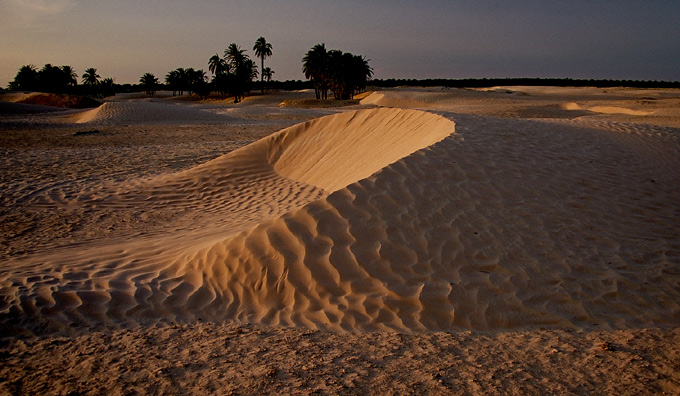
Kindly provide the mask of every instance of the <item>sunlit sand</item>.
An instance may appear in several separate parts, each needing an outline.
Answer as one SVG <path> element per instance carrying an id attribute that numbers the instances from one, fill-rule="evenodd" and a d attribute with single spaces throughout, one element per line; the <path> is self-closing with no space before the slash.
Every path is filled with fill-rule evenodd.
<path id="1" fill-rule="evenodd" d="M 494 394 L 499 386 L 509 393 L 672 393 L 680 391 L 677 369 L 680 329 L 680 91 L 531 87 L 496 87 L 478 90 L 405 88 L 377 91 L 337 107 L 306 106 L 314 92 L 293 92 L 251 97 L 237 105 L 216 101 L 192 102 L 166 96 L 152 99 L 118 97 L 93 110 L 34 111 L 13 103 L 26 95 L 7 96 L 0 111 L 3 210 L 0 216 L 0 328 L 7 350 L 25 349 L 30 356 L 8 362 L 0 373 L 7 378 L 33 365 L 48 371 L 83 360 L 78 351 L 91 349 L 99 361 L 141 349 L 146 373 L 131 381 L 143 392 L 171 391 L 174 380 L 203 389 L 238 390 L 243 393 L 275 392 L 275 380 L 286 389 L 279 392 L 380 393 L 422 385 L 421 392 Z M 84 369 L 93 389 L 115 389 L 120 363 Z M 175 378 L 161 373 L 167 362 L 201 362 L 218 370 L 203 374 L 185 365 L 176 367 Z M 230 369 L 224 359 L 240 362 L 246 368 Z M 61 389 L 72 389 L 67 380 L 54 379 Z M 363 365 L 368 360 L 385 362 L 381 368 Z M 159 381 L 152 389 L 147 378 Z M 470 377 L 482 382 L 472 387 Z"/>

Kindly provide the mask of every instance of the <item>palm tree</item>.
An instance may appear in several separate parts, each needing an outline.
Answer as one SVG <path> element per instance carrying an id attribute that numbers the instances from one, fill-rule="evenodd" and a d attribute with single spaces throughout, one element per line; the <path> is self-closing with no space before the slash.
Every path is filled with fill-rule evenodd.
<path id="1" fill-rule="evenodd" d="M 234 103 L 238 103 L 245 93 L 250 91 L 250 84 L 253 79 L 257 77 L 257 67 L 252 61 L 237 44 L 231 43 L 224 53 L 224 56 L 227 60 L 230 72 L 230 81 L 229 85 L 235 97 Z"/>
<path id="2" fill-rule="evenodd" d="M 240 49 L 240 47 L 235 43 L 231 43 L 224 53 L 224 57 L 226 58 L 229 65 L 231 69 L 235 69 L 243 60 L 245 56 L 244 54 L 245 50 Z"/>
<path id="3" fill-rule="evenodd" d="M 226 55 L 227 51 L 225 51 L 225 58 L 220 58 L 218 54 L 213 55 L 208 61 L 209 69 L 213 74 L 213 77 L 211 83 L 220 94 L 221 98 L 224 99 L 226 94 L 230 89 L 229 87 L 234 77 L 230 75 L 231 69 Z"/>
<path id="4" fill-rule="evenodd" d="M 354 94 L 365 87 L 373 72 L 372 68 L 368 64 L 368 60 L 361 56 L 343 52 L 338 50 L 334 50 L 329 52 L 330 61 L 329 74 L 330 85 L 336 99 L 343 100 L 353 99 Z"/>
<path id="5" fill-rule="evenodd" d="M 328 77 L 330 88 L 336 100 L 345 99 L 349 99 L 349 84 L 350 80 L 349 76 L 350 70 L 350 64 L 352 55 L 348 53 L 344 53 L 339 50 L 332 50 L 328 52 L 329 62 Z"/>
<path id="6" fill-rule="evenodd" d="M 185 87 L 189 92 L 190 97 L 192 94 L 192 88 L 195 71 L 193 68 L 186 68 L 188 69 L 183 69 L 184 71 L 184 75 L 182 80 L 184 88 Z"/>
<path id="7" fill-rule="evenodd" d="M 326 50 L 324 42 L 323 44 L 317 44 L 309 50 L 303 58 L 303 71 L 306 78 L 311 79 L 314 85 L 316 97 L 318 99 L 327 99 L 327 80 L 329 60 L 329 56 Z"/>
<path id="8" fill-rule="evenodd" d="M 226 94 L 230 89 L 229 87 L 232 81 L 232 76 L 228 73 L 220 73 L 222 74 L 217 74 L 213 76 L 211 83 L 214 86 L 215 90 L 219 92 L 222 99 L 225 99 Z"/>
<path id="9" fill-rule="evenodd" d="M 229 72 L 229 66 L 225 59 L 221 59 L 218 54 L 216 54 L 210 58 L 208 63 L 209 65 L 209 71 L 213 73 L 214 76 Z"/>
<path id="10" fill-rule="evenodd" d="M 173 92 L 173 96 L 176 96 L 177 90 L 179 89 L 180 83 L 180 75 L 178 71 L 179 70 L 172 70 L 167 73 L 165 77 L 165 81 L 166 83 Z"/>
<path id="11" fill-rule="evenodd" d="M 273 74 L 275 74 L 275 73 L 271 68 L 267 67 L 262 70 L 262 78 L 265 79 L 265 77 L 268 84 L 269 84 L 272 78 Z"/>
<path id="12" fill-rule="evenodd" d="M 269 82 L 275 73 L 271 68 L 267 67 L 262 70 L 262 74 L 264 78 L 266 78 L 268 82 Z"/>
<path id="13" fill-rule="evenodd" d="M 13 90 L 17 90 L 32 91 L 37 90 L 39 85 L 39 73 L 35 65 L 29 64 L 21 67 L 17 73 L 14 79 L 9 85 L 9 89 Z"/>
<path id="14" fill-rule="evenodd" d="M 264 37 L 259 37 L 256 42 L 253 48 L 255 55 L 261 59 L 261 70 L 265 71 L 264 70 L 264 62 L 265 58 L 272 56 L 272 47 L 271 43 L 268 43 Z M 264 74 L 261 75 L 262 92 L 264 93 Z"/>
<path id="15" fill-rule="evenodd" d="M 140 81 L 141 85 L 145 88 L 145 92 L 149 95 L 152 96 L 155 94 L 156 90 L 156 86 L 158 83 L 158 79 L 151 73 L 145 73 L 140 79 Z"/>
<path id="16" fill-rule="evenodd" d="M 188 80 L 187 71 L 183 68 L 176 68 L 178 83 L 179 96 L 183 95 L 184 90 L 189 88 L 188 87 Z"/>
<path id="17" fill-rule="evenodd" d="M 197 87 L 202 86 L 203 83 L 207 82 L 207 77 L 206 73 L 202 69 L 196 70 L 192 68 L 188 68 L 186 71 L 186 77 L 189 91 L 191 96 L 192 92 L 197 92 Z"/>
<path id="18" fill-rule="evenodd" d="M 53 66 L 52 64 L 45 64 L 39 73 L 39 81 L 40 89 L 47 92 L 56 93 L 65 92 L 68 86 L 68 81 L 61 68 L 57 66 Z"/>
<path id="19" fill-rule="evenodd" d="M 83 84 L 90 86 L 93 86 L 99 83 L 99 79 L 100 77 L 97 73 L 97 69 L 93 68 L 87 68 L 82 76 L 83 82 Z"/>
<path id="20" fill-rule="evenodd" d="M 210 86 L 208 83 L 208 78 L 205 71 L 201 69 L 197 70 L 189 69 L 191 70 L 190 77 L 190 88 L 194 93 L 198 94 L 200 99 L 207 99 L 210 93 Z"/>
<path id="21" fill-rule="evenodd" d="M 239 78 L 241 78 L 244 85 L 244 91 L 250 94 L 250 85 L 253 79 L 257 80 L 258 74 L 258 69 L 253 60 L 252 60 L 246 56 L 243 63 L 243 69 Z"/>
<path id="22" fill-rule="evenodd" d="M 97 70 L 94 68 L 89 68 L 85 70 L 82 76 L 83 84 L 87 86 L 91 96 L 98 96 L 97 87 L 100 82 L 99 80 L 100 76 L 97 74 Z"/>
<path id="23" fill-rule="evenodd" d="M 345 100 L 353 98 L 355 93 L 365 88 L 368 81 L 373 76 L 373 71 L 365 57 L 343 52 L 339 50 L 331 50 L 327 52 L 323 44 L 317 44 L 303 57 L 303 71 L 308 79 L 312 80 L 314 84 L 317 98 L 327 99 L 326 89 L 330 88 L 336 100 Z"/>
<path id="24" fill-rule="evenodd" d="M 100 91 L 101 97 L 115 96 L 114 82 L 114 79 L 112 78 L 104 78 L 99 84 Z"/>
<path id="25" fill-rule="evenodd" d="M 356 54 L 353 58 L 351 68 L 352 82 L 354 89 L 358 92 L 362 92 L 366 87 L 367 83 L 371 78 L 373 74 L 373 70 L 368 63 L 369 60 L 364 57 Z M 352 98 L 353 98 L 354 93 L 353 91 Z"/>
<path id="26" fill-rule="evenodd" d="M 61 66 L 61 69 L 65 79 L 67 85 L 72 86 L 76 86 L 77 84 L 77 80 L 78 76 L 74 69 L 70 66 L 66 65 L 65 66 Z"/>

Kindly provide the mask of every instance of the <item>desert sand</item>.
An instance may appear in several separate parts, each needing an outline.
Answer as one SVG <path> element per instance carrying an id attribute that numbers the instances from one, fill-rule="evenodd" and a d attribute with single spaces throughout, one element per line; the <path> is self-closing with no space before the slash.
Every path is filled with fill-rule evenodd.
<path id="1" fill-rule="evenodd" d="M 238 105 L 216 100 L 196 102 L 185 97 L 121 95 L 92 110 L 67 110 L 15 103 L 26 95 L 6 95 L 0 105 L 1 194 L 0 233 L 0 390 L 4 394 L 607 394 L 677 394 L 680 387 L 680 91 L 613 88 L 497 87 L 489 89 L 402 88 L 368 92 L 359 100 L 339 103 L 312 101 L 313 92 L 286 92 L 250 97 Z"/>

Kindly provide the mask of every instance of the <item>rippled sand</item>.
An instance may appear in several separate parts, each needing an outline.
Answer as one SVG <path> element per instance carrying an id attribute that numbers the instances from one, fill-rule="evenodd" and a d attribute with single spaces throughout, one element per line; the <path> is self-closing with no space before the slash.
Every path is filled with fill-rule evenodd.
<path id="1" fill-rule="evenodd" d="M 341 334 L 350 354 L 365 358 L 366 343 L 385 342 L 376 352 L 407 350 L 393 334 L 413 334 L 441 364 L 463 358 L 459 349 L 437 352 L 438 334 L 449 334 L 448 343 L 462 342 L 467 354 L 479 358 L 486 339 L 516 351 L 503 359 L 527 359 L 547 347 L 555 357 L 542 362 L 566 370 L 593 352 L 611 358 L 610 349 L 636 351 L 621 345 L 635 339 L 661 353 L 680 323 L 680 141 L 677 92 L 506 87 L 487 91 L 403 89 L 374 92 L 353 106 L 316 108 L 282 107 L 278 103 L 304 103 L 306 92 L 254 97 L 240 105 L 184 102 L 173 98 L 111 101 L 94 110 L 39 113 L 19 111 L 0 117 L 3 134 L 3 257 L 0 272 L 0 324 L 10 357 L 27 350 L 39 362 L 55 336 L 69 336 L 74 349 L 129 329 L 140 337 L 194 335 L 210 323 L 215 337 L 235 329 L 264 329 L 275 337 L 300 337 L 299 328 L 313 333 L 313 345 L 327 346 Z M 450 379 L 458 387 L 422 388 L 435 393 L 466 391 L 474 394 L 611 391 L 618 388 L 596 381 L 581 389 L 535 384 L 523 389 L 517 379 L 500 383 L 487 379 L 482 388 L 463 383 Z M 627 378 L 629 389 L 649 393 L 678 390 L 678 375 L 666 374 L 663 380 Z M 315 388 L 295 385 L 294 373 L 279 364 L 271 382 L 303 394 Z M 293 344 L 266 344 L 282 353 L 272 361 L 287 362 Z M 559 335 L 568 338 L 563 347 L 544 344 Z M 359 375 L 354 383 L 355 392 L 372 383 Z M 325 378 L 342 378 L 342 374 L 321 370 Z M 530 379 L 542 375 L 522 364 Z M 666 366 L 656 364 L 651 372 L 666 373 Z M 377 393 L 389 393 L 390 385 L 384 382 Z M 581 349 L 586 342 L 597 342 L 588 352 Z M 616 340 L 618 347 L 607 348 L 606 339 Z M 412 378 L 405 375 L 396 382 L 407 385 Z M 537 344 L 520 353 L 528 339 Z M 330 386 L 326 392 L 353 391 Z M 476 341 L 470 330 L 486 334 Z M 336 367 L 356 369 L 349 361 Z M 249 346 L 259 349 L 265 337 Z M 587 353 L 579 358 L 564 353 Z M 502 359 L 488 367 L 501 367 Z"/>

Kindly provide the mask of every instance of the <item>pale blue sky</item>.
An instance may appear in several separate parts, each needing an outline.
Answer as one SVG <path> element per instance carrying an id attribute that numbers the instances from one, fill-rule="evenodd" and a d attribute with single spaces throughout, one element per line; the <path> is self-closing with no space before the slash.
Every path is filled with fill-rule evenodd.
<path id="1" fill-rule="evenodd" d="M 304 79 L 301 69 L 301 59 L 310 47 L 323 41 L 328 49 L 337 49 L 363 55 L 370 59 L 377 78 L 549 77 L 680 80 L 680 1 L 671 0 L 569 1 L 536 0 L 532 1 L 392 1 L 264 0 L 258 1 L 188 0 L 0 0 L 0 85 L 7 86 L 21 65 L 32 63 L 41 68 L 46 63 L 73 66 L 80 75 L 87 67 L 96 67 L 101 77 L 114 77 L 117 83 L 136 82 L 143 73 L 152 72 L 161 78 L 170 70 L 179 67 L 207 68 L 207 60 L 215 53 L 221 54 L 230 42 L 237 42 L 253 58 L 252 46 L 260 35 L 273 44 L 274 55 L 265 63 L 275 71 L 275 79 Z"/>

